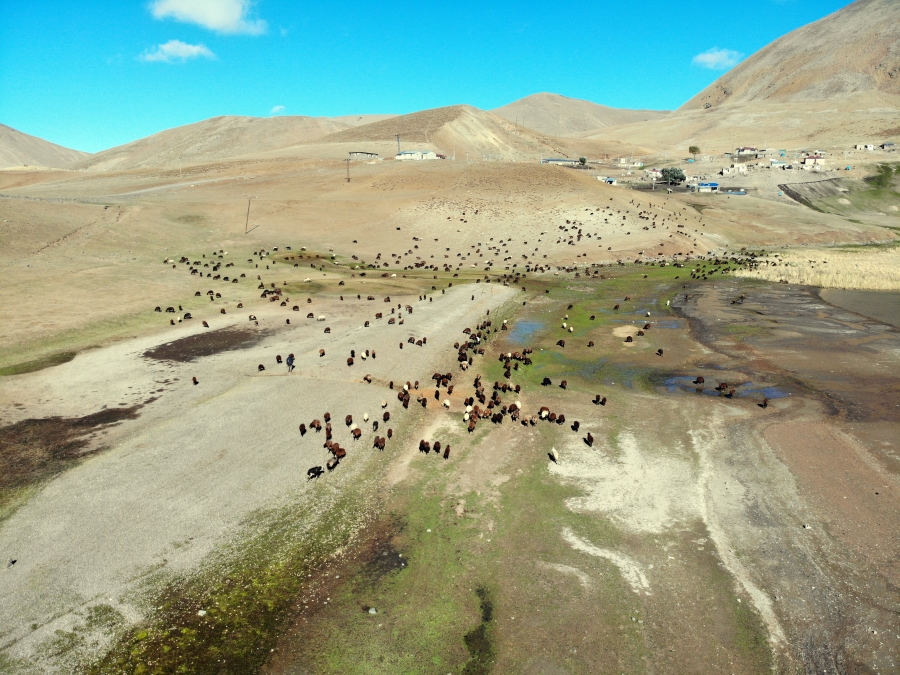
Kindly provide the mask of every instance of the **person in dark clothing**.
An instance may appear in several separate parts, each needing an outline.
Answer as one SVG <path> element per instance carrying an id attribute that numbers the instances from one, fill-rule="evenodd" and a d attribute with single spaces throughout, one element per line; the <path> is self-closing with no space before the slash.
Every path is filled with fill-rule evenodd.
<path id="1" fill-rule="evenodd" d="M 289 372 L 293 372 L 294 367 L 295 358 L 292 352 L 291 354 L 289 354 L 286 360 L 286 364 Z"/>

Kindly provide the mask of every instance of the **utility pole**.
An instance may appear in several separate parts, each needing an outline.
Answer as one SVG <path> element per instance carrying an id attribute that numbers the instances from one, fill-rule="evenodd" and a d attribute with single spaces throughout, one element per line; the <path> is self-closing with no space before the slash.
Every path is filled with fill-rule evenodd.
<path id="1" fill-rule="evenodd" d="M 401 135 L 399 134 L 398 134 L 394 136 L 396 136 L 397 144 L 397 154 L 399 155 L 401 151 L 401 147 L 400 143 L 401 139 Z"/>
<path id="2" fill-rule="evenodd" d="M 250 209 L 250 205 L 252 198 L 253 197 L 248 196 L 248 204 L 246 217 L 245 224 L 245 234 L 247 234 L 248 230 L 249 217 Z"/>
<path id="3" fill-rule="evenodd" d="M 350 175 L 349 171 L 350 165 L 350 159 L 348 158 L 344 160 L 346 163 L 347 171 L 346 180 L 349 184 L 350 180 Z"/>

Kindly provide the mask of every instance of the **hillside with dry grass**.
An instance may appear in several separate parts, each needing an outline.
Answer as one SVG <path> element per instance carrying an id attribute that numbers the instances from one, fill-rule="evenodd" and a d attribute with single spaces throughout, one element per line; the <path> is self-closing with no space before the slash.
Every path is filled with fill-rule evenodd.
<path id="1" fill-rule="evenodd" d="M 617 153 L 636 150 L 613 139 L 601 141 L 563 138 L 545 135 L 528 128 L 522 128 L 495 114 L 466 105 L 456 105 L 408 114 L 338 132 L 321 139 L 322 143 L 381 143 L 393 141 L 400 134 L 402 149 L 433 149 L 440 153 L 461 158 L 469 154 L 470 159 L 517 161 L 527 161 L 549 156 L 577 157 L 582 154 L 593 156 L 605 153 Z"/>
<path id="2" fill-rule="evenodd" d="M 670 111 L 620 109 L 597 104 L 590 101 L 567 97 L 551 93 L 537 93 L 490 111 L 502 118 L 547 135 L 562 137 L 573 136 L 599 128 L 632 123 L 657 120 L 666 116 Z"/>
<path id="3" fill-rule="evenodd" d="M 894 0 L 858 0 L 843 9 L 820 20 L 802 27 L 778 39 L 743 62 L 682 106 L 681 110 L 700 109 L 709 106 L 736 105 L 762 101 L 799 102 L 829 100 L 861 92 L 875 91 L 900 96 L 900 4 Z"/>
<path id="4" fill-rule="evenodd" d="M 106 171 L 159 167 L 176 167 L 180 164 L 200 163 L 284 148 L 317 139 L 339 130 L 366 123 L 383 116 L 365 115 L 340 118 L 325 118 L 298 116 L 284 116 L 268 118 L 221 116 L 166 130 L 121 146 L 114 147 L 91 156 L 78 164 L 77 168 Z"/>
<path id="5" fill-rule="evenodd" d="M 37 137 L 26 134 L 0 123 L 0 168 L 30 166 L 64 168 L 89 156 L 89 153 L 83 152 L 58 145 Z"/>

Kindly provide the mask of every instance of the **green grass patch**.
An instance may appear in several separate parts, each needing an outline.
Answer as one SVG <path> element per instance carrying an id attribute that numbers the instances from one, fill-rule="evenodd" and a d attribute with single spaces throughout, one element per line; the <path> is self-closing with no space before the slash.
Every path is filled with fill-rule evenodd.
<path id="1" fill-rule="evenodd" d="M 40 358 L 3 367 L 0 367 L 0 377 L 30 373 L 66 363 L 74 359 L 78 352 L 76 351 L 66 351 L 49 354 Z"/>
<path id="2" fill-rule="evenodd" d="M 296 601 L 307 593 L 310 580 L 320 576 L 322 564 L 349 543 L 353 535 L 364 522 L 367 496 L 365 490 L 349 490 L 324 508 L 316 506 L 292 507 L 258 515 L 246 528 L 252 533 L 235 539 L 242 543 L 209 562 L 201 572 L 190 578 L 169 581 L 152 604 L 156 608 L 146 622 L 125 632 L 116 646 L 102 659 L 87 670 L 90 675 L 125 672 L 139 674 L 199 673 L 254 673 L 265 663 L 280 631 L 286 626 Z M 110 620 L 104 613 L 98 620 Z"/>

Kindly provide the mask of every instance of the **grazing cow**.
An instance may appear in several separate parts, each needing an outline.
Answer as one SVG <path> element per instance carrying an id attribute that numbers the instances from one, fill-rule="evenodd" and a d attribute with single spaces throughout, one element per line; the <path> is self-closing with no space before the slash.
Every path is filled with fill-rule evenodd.
<path id="1" fill-rule="evenodd" d="M 556 342 L 557 346 L 559 346 L 563 348 L 565 347 L 565 340 L 562 340 L 562 339 Z"/>
<path id="2" fill-rule="evenodd" d="M 589 431 L 584 439 L 584 442 L 590 447 L 592 447 L 594 442 L 594 438 L 590 432 Z"/>
<path id="3" fill-rule="evenodd" d="M 571 426 L 571 429 L 576 432 L 578 432 L 580 427 L 580 422 L 578 421 L 574 421 Z"/>
<path id="4" fill-rule="evenodd" d="M 767 408 L 768 406 L 769 400 L 768 398 L 764 398 L 763 402 L 758 404 L 757 405 L 762 408 Z"/>
<path id="5" fill-rule="evenodd" d="M 657 350 L 656 354 L 661 357 L 663 356 L 664 352 L 665 351 L 661 348 Z"/>
<path id="6" fill-rule="evenodd" d="M 325 353 L 325 351 L 324 349 L 320 349 L 319 351 L 319 355 L 320 357 L 324 357 Z"/>
<path id="7" fill-rule="evenodd" d="M 560 388 L 562 389 L 566 389 L 567 387 L 567 380 L 562 380 L 560 384 Z"/>
<path id="8" fill-rule="evenodd" d="M 301 438 L 303 436 L 307 433 L 307 429 L 305 424 L 301 423 L 299 426 L 299 430 L 301 434 Z"/>
<path id="9" fill-rule="evenodd" d="M 702 376 L 698 376 L 693 382 L 693 384 L 697 385 L 704 384 L 706 379 Z"/>
<path id="10" fill-rule="evenodd" d="M 392 428 L 389 428 L 387 431 L 387 438 L 390 439 L 392 438 L 393 434 Z"/>
<path id="11" fill-rule="evenodd" d="M 282 364 L 282 359 L 281 355 L 276 355 L 276 363 L 278 364 Z"/>
<path id="12" fill-rule="evenodd" d="M 363 379 L 365 382 L 370 383 L 372 382 L 372 378 L 371 374 L 366 374 Z"/>
<path id="13" fill-rule="evenodd" d="M 449 458 L 450 452 L 450 445 L 447 445 L 444 450 L 443 457 L 445 460 Z"/>
<path id="14" fill-rule="evenodd" d="M 208 325 L 207 321 L 203 321 L 202 323 L 203 327 L 209 328 L 209 323 Z"/>
<path id="15" fill-rule="evenodd" d="M 440 441 L 435 441 L 433 449 L 437 456 L 438 455 L 439 455 L 441 451 L 441 445 Z"/>
<path id="16" fill-rule="evenodd" d="M 353 420 L 352 415 L 348 414 L 345 419 L 345 423 L 348 427 L 352 425 L 353 424 Z"/>
<path id="17" fill-rule="evenodd" d="M 353 440 L 359 440 L 362 434 L 362 430 L 358 428 L 354 428 L 351 432 Z"/>
<path id="18" fill-rule="evenodd" d="M 348 357 L 347 360 L 347 365 L 348 367 L 353 365 L 354 364 L 354 360 L 352 357 Z"/>
<path id="19" fill-rule="evenodd" d="M 550 386 L 552 383 L 549 377 L 544 377 L 542 381 L 542 386 Z"/>
<path id="20" fill-rule="evenodd" d="M 251 314 L 250 316 L 249 314 L 249 320 L 252 321 L 256 321 L 257 319 L 257 317 L 256 316 Z"/>
<path id="21" fill-rule="evenodd" d="M 314 466 L 309 469 L 307 473 L 308 480 L 316 479 L 324 473 L 323 467 L 319 466 Z"/>
<path id="22" fill-rule="evenodd" d="M 258 372 L 261 372 L 265 370 L 265 366 L 263 364 L 259 364 L 258 367 Z"/>
<path id="23" fill-rule="evenodd" d="M 632 343 L 633 341 L 633 337 L 630 335 L 626 337 L 625 342 L 628 343 Z"/>
<path id="24" fill-rule="evenodd" d="M 327 461 L 326 466 L 329 472 L 333 470 L 337 467 L 340 461 L 337 457 L 333 457 Z"/>
<path id="25" fill-rule="evenodd" d="M 199 383 L 196 377 L 192 377 L 192 381 L 194 385 L 200 384 Z"/>
<path id="26" fill-rule="evenodd" d="M 548 456 L 553 463 L 558 463 L 559 459 L 559 455 L 557 449 L 556 451 L 555 447 L 548 452 Z"/>
<path id="27" fill-rule="evenodd" d="M 314 428 L 318 434 L 320 432 L 322 427 L 321 423 L 318 419 L 314 419 L 310 424 L 310 428 Z"/>
<path id="28" fill-rule="evenodd" d="M 589 347 L 594 347 L 594 341 L 589 341 L 587 345 Z"/>

